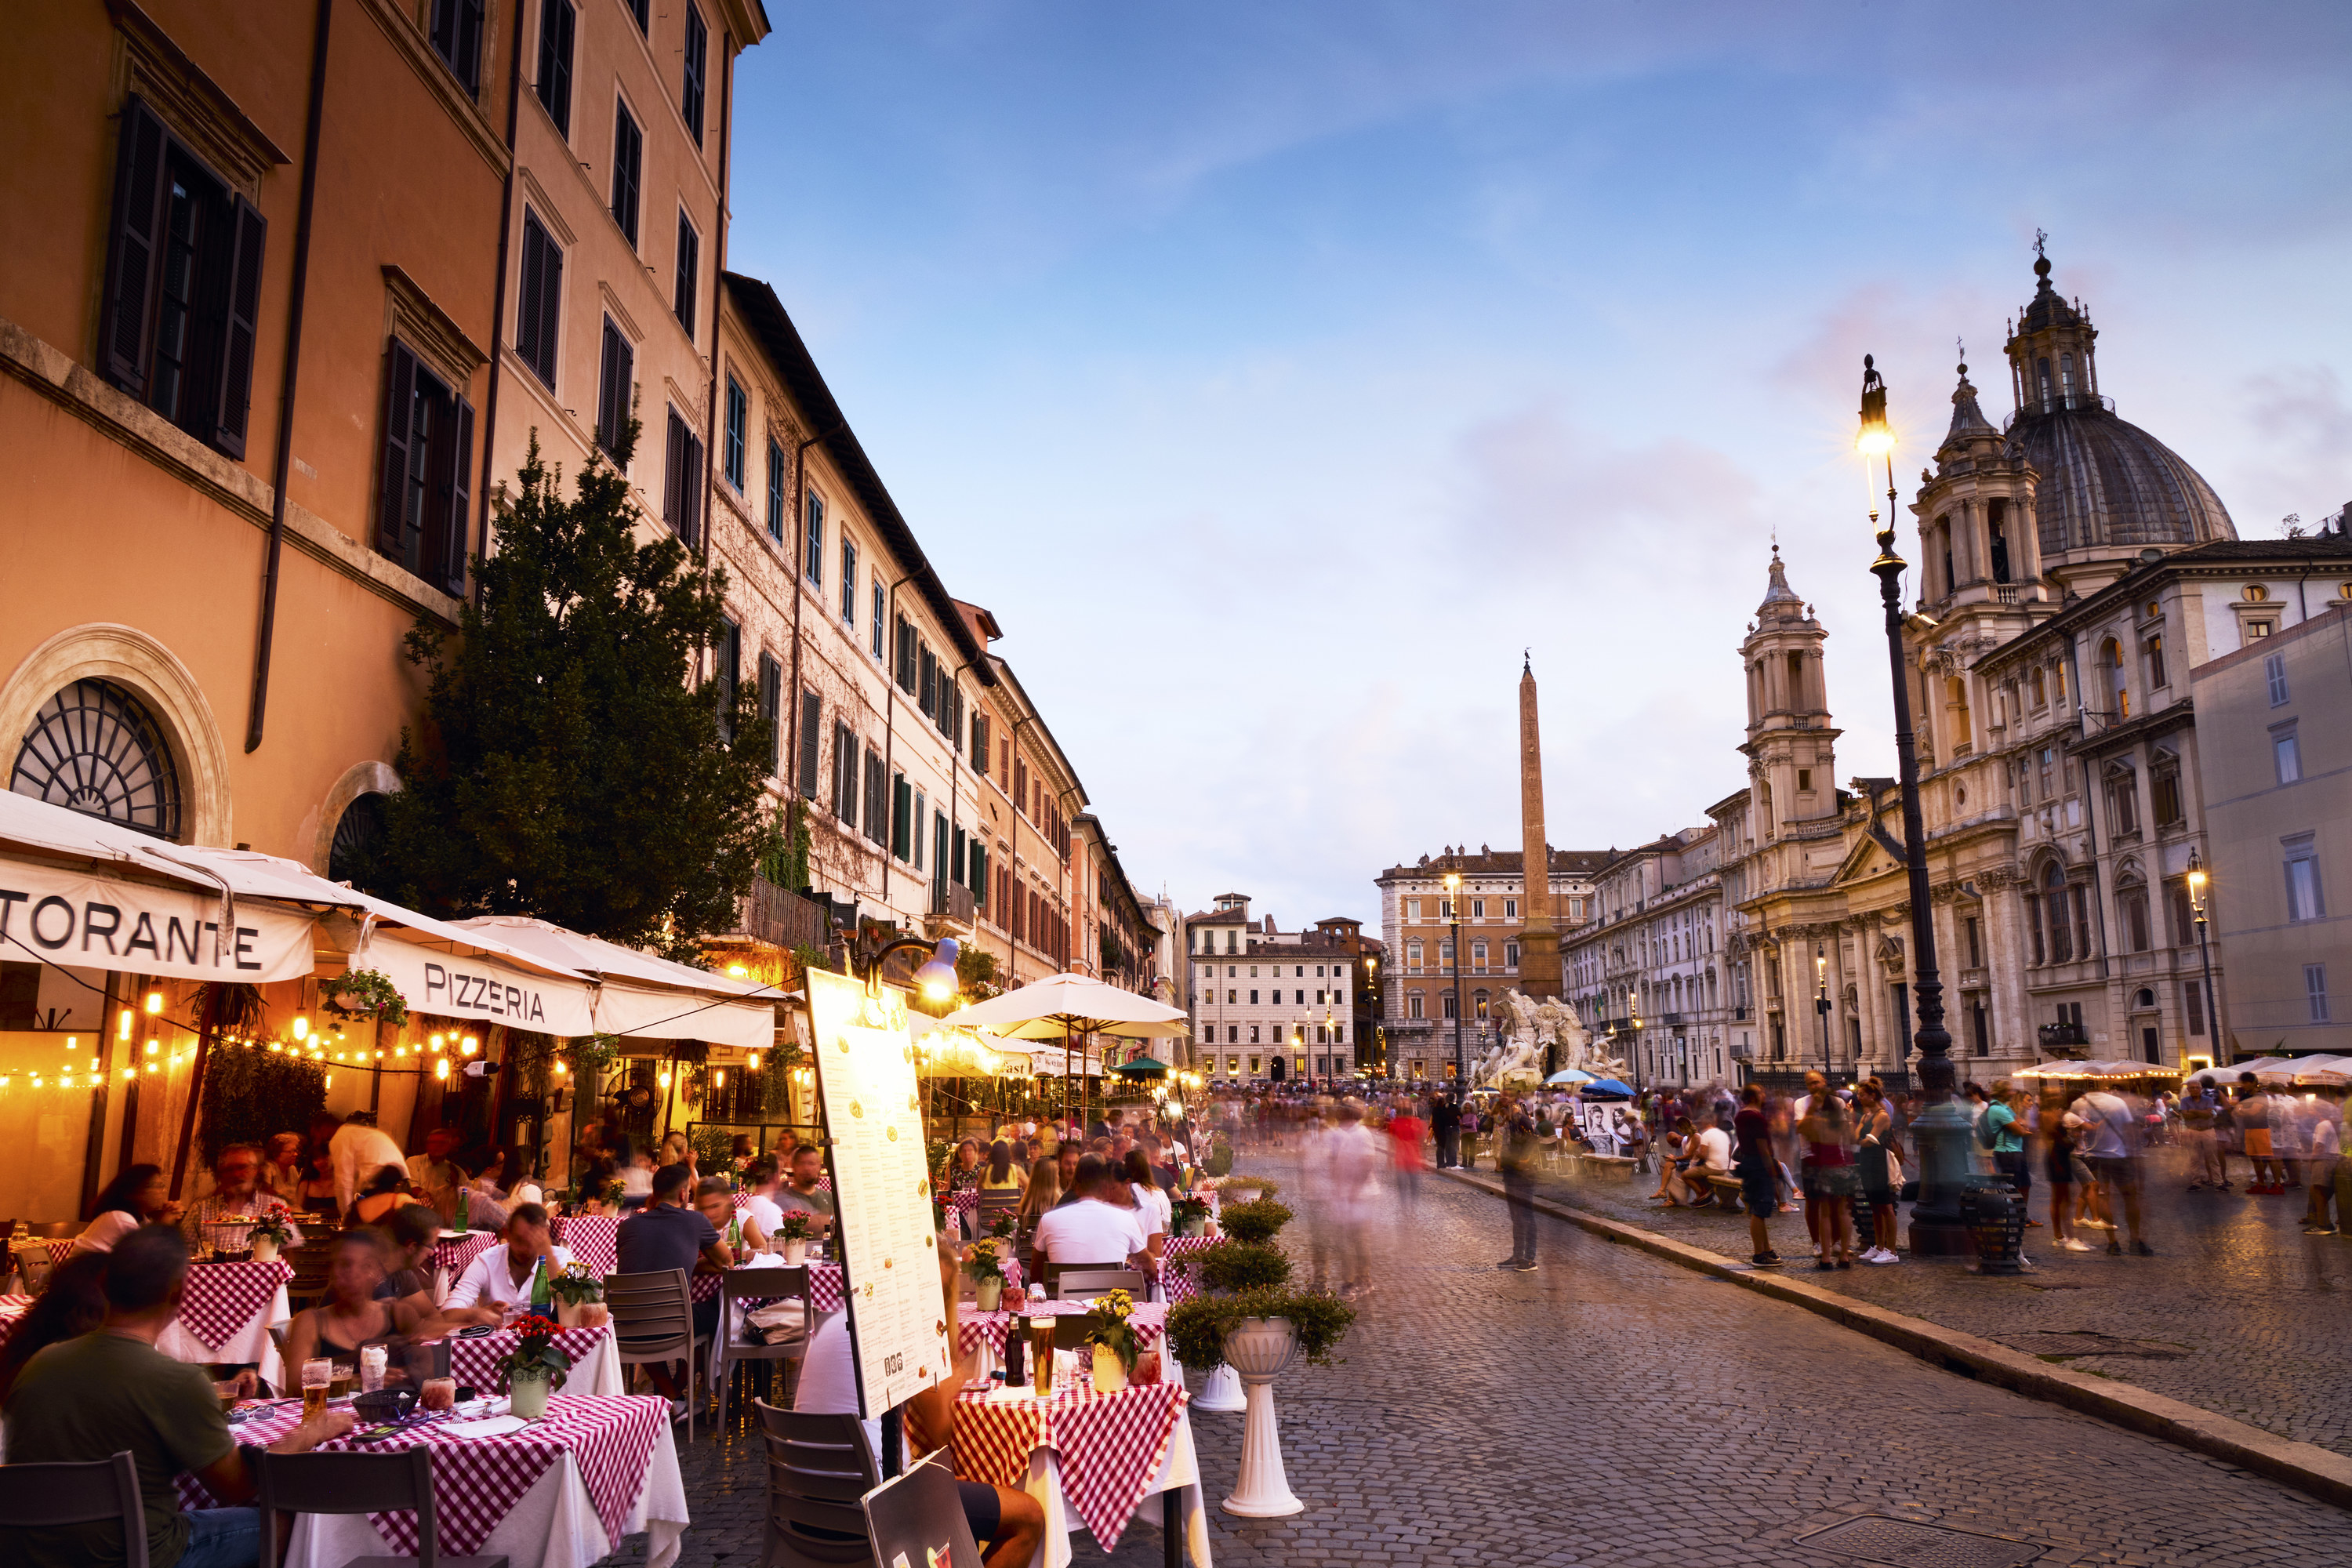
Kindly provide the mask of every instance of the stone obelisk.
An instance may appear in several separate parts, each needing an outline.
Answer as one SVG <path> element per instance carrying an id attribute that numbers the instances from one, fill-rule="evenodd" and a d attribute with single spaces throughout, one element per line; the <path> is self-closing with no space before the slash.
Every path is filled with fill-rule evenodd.
<path id="1" fill-rule="evenodd" d="M 1537 691 L 1530 661 L 1525 662 L 1518 693 L 1523 831 L 1523 926 L 1517 989 L 1537 1002 L 1559 996 L 1563 986 L 1559 933 L 1554 922 L 1549 873 L 1549 849 L 1545 826 Z"/>

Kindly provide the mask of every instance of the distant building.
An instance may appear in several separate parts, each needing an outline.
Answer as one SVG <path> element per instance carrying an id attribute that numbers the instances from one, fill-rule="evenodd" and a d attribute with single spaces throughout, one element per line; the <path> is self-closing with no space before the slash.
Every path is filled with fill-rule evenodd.
<path id="1" fill-rule="evenodd" d="M 1378 947 L 1360 937 L 1360 922 L 1330 919 L 1305 931 L 1279 932 L 1271 916 L 1254 920 L 1246 894 L 1230 893 L 1218 896 L 1213 909 L 1186 920 L 1194 1041 L 1201 1071 L 1223 1081 L 1312 1081 L 1328 1087 L 1355 1071 L 1360 978 Z"/>
<path id="2" fill-rule="evenodd" d="M 1738 1062 L 1752 1051 L 1752 1025 L 1730 975 L 1723 888 L 1717 859 L 1719 833 L 1712 824 L 1681 831 L 1613 856 L 1593 877 L 1592 915 L 1563 946 L 1568 996 L 1586 1028 L 1609 1039 L 1611 1051 L 1626 1061 L 1639 1087 L 1736 1080 Z"/>

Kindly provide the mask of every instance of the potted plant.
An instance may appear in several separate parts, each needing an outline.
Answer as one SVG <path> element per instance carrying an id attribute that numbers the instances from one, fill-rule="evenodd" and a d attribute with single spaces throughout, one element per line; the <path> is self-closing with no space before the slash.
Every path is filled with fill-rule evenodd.
<path id="1" fill-rule="evenodd" d="M 1235 1203 L 1250 1203 L 1261 1197 L 1271 1198 L 1277 1195 L 1281 1189 L 1279 1184 L 1260 1176 L 1234 1174 L 1225 1177 L 1219 1183 L 1220 1210 Z"/>
<path id="2" fill-rule="evenodd" d="M 1092 1386 L 1097 1393 L 1114 1393 L 1126 1388 L 1140 1351 L 1140 1341 L 1129 1321 L 1134 1305 L 1129 1291 L 1114 1289 L 1093 1301 L 1087 1316 L 1086 1342 L 1092 1346 Z"/>
<path id="3" fill-rule="evenodd" d="M 369 1020 L 396 1029 L 407 1024 L 409 1016 L 404 1001 L 388 975 L 373 970 L 352 970 L 343 976 L 321 982 L 322 1003 L 328 1010 L 342 1017 Z"/>
<path id="4" fill-rule="evenodd" d="M 1187 1366 L 1208 1370 L 1230 1365 L 1246 1388 L 1246 1415 L 1239 1478 L 1234 1491 L 1221 1504 L 1227 1511 L 1245 1517 L 1281 1517 L 1299 1511 L 1305 1507 L 1287 1489 L 1271 1386 L 1275 1378 L 1302 1356 L 1311 1364 L 1331 1364 L 1332 1352 L 1354 1319 L 1354 1311 L 1326 1291 L 1289 1291 L 1275 1285 L 1232 1294 L 1198 1297 L 1169 1309 L 1166 1334 L 1170 1352 Z"/>
<path id="5" fill-rule="evenodd" d="M 1171 1205 L 1171 1216 L 1178 1237 L 1201 1237 L 1210 1217 L 1210 1205 L 1205 1200 L 1187 1194 L 1175 1198 Z"/>
<path id="6" fill-rule="evenodd" d="M 291 1244 L 295 1232 L 283 1205 L 267 1210 L 247 1232 L 252 1259 L 257 1262 L 268 1262 L 277 1258 L 281 1248 Z"/>
<path id="7" fill-rule="evenodd" d="M 989 1222 L 987 1233 L 988 1237 L 1007 1243 L 1013 1238 L 1018 1229 L 1017 1216 L 1008 1212 L 998 1212 Z"/>
<path id="8" fill-rule="evenodd" d="M 998 1310 L 1003 1290 L 1007 1281 L 1000 1240 L 991 1237 L 976 1241 L 968 1248 L 962 1268 L 974 1279 L 977 1309 L 982 1311 Z"/>
<path id="9" fill-rule="evenodd" d="M 512 1328 L 518 1338 L 514 1348 L 497 1361 L 493 1367 L 501 1387 L 509 1393 L 511 1414 L 527 1421 L 543 1418 L 551 1393 L 562 1385 L 572 1363 L 552 1342 L 561 1326 L 554 1321 L 534 1312 L 518 1320 Z"/>
<path id="10" fill-rule="evenodd" d="M 798 1266 L 804 1262 L 811 1227 L 808 1216 L 802 1212 L 788 1212 L 780 1217 L 775 1238 L 780 1245 L 786 1265 Z"/>
<path id="11" fill-rule="evenodd" d="M 1220 1207 L 1219 1221 L 1223 1233 L 1237 1241 L 1248 1244 L 1270 1243 L 1293 1216 L 1293 1211 L 1268 1196 L 1252 1201 L 1228 1201 Z"/>
<path id="12" fill-rule="evenodd" d="M 602 1280 L 583 1263 L 576 1261 L 568 1264 L 549 1280 L 550 1292 L 555 1299 L 557 1320 L 564 1327 L 582 1326 L 587 1306 L 603 1301 L 604 1290 Z"/>

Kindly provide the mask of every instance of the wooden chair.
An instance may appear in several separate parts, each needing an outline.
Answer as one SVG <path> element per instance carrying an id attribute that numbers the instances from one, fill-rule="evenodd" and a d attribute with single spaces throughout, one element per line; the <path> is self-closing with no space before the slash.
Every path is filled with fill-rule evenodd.
<path id="1" fill-rule="evenodd" d="M 308 1241 L 282 1254 L 294 1269 L 294 1275 L 287 1287 L 290 1311 L 298 1312 L 323 1302 L 328 1295 L 329 1276 L 334 1242 L 331 1238 L 317 1241 Z"/>
<path id="2" fill-rule="evenodd" d="M 717 1380 L 718 1422 L 715 1436 L 723 1442 L 733 1369 L 740 1362 L 780 1362 L 785 1363 L 784 1404 L 790 1405 L 793 1374 L 805 1355 L 813 1314 L 808 1305 L 807 1268 L 803 1267 L 731 1269 L 722 1279 L 719 1354 L 720 1359 Z M 802 1303 L 802 1323 L 794 1338 L 775 1342 L 747 1342 L 729 1335 L 734 1310 L 740 1303 L 748 1313 L 754 1306 L 796 1299 Z"/>
<path id="3" fill-rule="evenodd" d="M 862 1500 L 876 1568 L 893 1568 L 899 1563 L 938 1564 L 942 1568 L 979 1568 L 982 1558 L 962 1509 L 946 1447 L 925 1457 L 901 1475 L 868 1491 Z M 944 1563 L 932 1554 L 943 1535 L 947 1551 Z"/>
<path id="4" fill-rule="evenodd" d="M 1113 1290 L 1126 1290 L 1137 1300 L 1143 1300 L 1147 1279 L 1140 1270 L 1071 1267 L 1066 1268 L 1049 1268 L 1048 1289 L 1056 1299 L 1090 1301 Z"/>
<path id="5" fill-rule="evenodd" d="M 509 1568 L 505 1554 L 441 1555 L 438 1547 L 436 1513 L 431 1478 L 429 1445 L 419 1444 L 403 1449 L 379 1453 L 313 1453 L 285 1455 L 249 1450 L 248 1460 L 256 1471 L 263 1535 L 262 1562 L 278 1563 L 277 1516 L 279 1510 L 323 1515 L 343 1515 L 414 1510 L 419 1552 L 413 1557 L 370 1555 L 349 1560 L 346 1568 Z"/>
<path id="6" fill-rule="evenodd" d="M 695 1333 L 688 1277 L 682 1268 L 665 1271 L 607 1275 L 604 1280 L 605 1303 L 611 1309 L 617 1356 L 625 1369 L 632 1364 L 687 1362 L 685 1384 L 689 1441 L 694 1438 L 701 1348 L 709 1337 Z"/>
<path id="7" fill-rule="evenodd" d="M 15 1248 L 13 1259 L 19 1279 L 18 1289 L 26 1295 L 38 1295 L 44 1289 L 55 1266 L 45 1241 L 29 1240 Z"/>
<path id="8" fill-rule="evenodd" d="M 0 1560 L 16 1561 L 5 1543 L 23 1528 L 75 1525 L 114 1520 L 122 1527 L 125 1568 L 149 1568 L 147 1528 L 135 1461 L 130 1451 L 121 1451 L 103 1460 L 82 1463 L 17 1463 L 0 1466 Z"/>
<path id="9" fill-rule="evenodd" d="M 870 1542 L 859 1500 L 881 1483 L 877 1467 L 860 1419 L 854 1415 L 820 1415 L 789 1411 L 755 1398 L 753 1405 L 762 1429 L 768 1468 L 767 1525 L 760 1568 L 818 1568 L 869 1562 Z"/>

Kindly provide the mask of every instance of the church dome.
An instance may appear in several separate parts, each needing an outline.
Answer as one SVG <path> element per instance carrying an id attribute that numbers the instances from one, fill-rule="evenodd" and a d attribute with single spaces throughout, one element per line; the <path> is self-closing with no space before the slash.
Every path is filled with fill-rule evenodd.
<path id="1" fill-rule="evenodd" d="M 2116 416 L 2111 400 L 2098 391 L 2095 346 L 2097 333 L 2080 306 L 2057 294 L 2051 283 L 2047 257 L 2037 258 L 2038 289 L 2008 342 L 2019 409 L 2007 430 L 2011 442 L 2037 471 L 2037 536 L 2044 560 L 2087 550 L 2179 547 L 2238 537 L 2219 495 L 2188 462 L 2152 435 Z"/>

